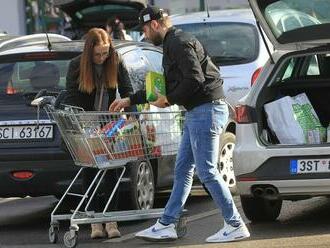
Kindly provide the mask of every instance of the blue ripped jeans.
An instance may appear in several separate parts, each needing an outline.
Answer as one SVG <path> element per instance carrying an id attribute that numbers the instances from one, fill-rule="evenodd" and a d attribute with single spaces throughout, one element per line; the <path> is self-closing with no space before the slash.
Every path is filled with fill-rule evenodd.
<path id="1" fill-rule="evenodd" d="M 218 103 L 207 103 L 196 107 L 186 113 L 182 139 L 176 160 L 174 175 L 174 183 L 171 195 L 168 201 L 163 215 L 160 220 L 161 223 L 168 224 L 176 222 L 182 211 L 191 189 L 195 167 L 198 176 L 201 182 L 206 186 L 218 208 L 222 211 L 222 214 L 226 223 L 235 226 L 239 225 L 242 221 L 240 215 L 237 210 L 229 189 L 220 174 L 217 168 L 217 163 L 219 147 L 219 138 L 223 127 L 226 123 L 228 119 L 228 106 L 223 102 Z"/>

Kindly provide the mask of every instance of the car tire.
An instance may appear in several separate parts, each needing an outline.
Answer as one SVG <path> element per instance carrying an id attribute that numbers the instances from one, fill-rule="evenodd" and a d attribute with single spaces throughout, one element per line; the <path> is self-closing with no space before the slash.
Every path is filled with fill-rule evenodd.
<path id="1" fill-rule="evenodd" d="M 152 166 L 150 163 L 144 160 L 140 160 L 142 161 L 137 161 L 130 164 L 129 176 L 131 180 L 129 191 L 129 209 L 141 210 L 142 209 L 149 209 L 153 208 L 155 197 L 155 185 L 154 174 Z"/>
<path id="2" fill-rule="evenodd" d="M 233 153 L 235 145 L 236 138 L 235 134 L 229 132 L 225 132 L 225 133 L 221 135 L 220 142 L 218 161 L 218 169 L 223 179 L 229 188 L 232 194 L 236 194 L 237 192 L 236 180 L 233 165 Z"/>
<path id="3" fill-rule="evenodd" d="M 280 199 L 274 200 L 270 200 L 262 198 L 251 197 L 241 196 L 241 201 L 242 207 L 246 217 L 251 221 L 254 222 L 261 222 L 272 221 L 276 220 L 280 213 L 282 206 L 282 200 Z"/>

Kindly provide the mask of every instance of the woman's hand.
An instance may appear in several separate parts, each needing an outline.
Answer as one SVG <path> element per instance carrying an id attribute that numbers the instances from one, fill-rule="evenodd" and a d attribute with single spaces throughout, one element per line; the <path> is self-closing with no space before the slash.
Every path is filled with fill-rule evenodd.
<path id="1" fill-rule="evenodd" d="M 131 106 L 130 105 L 130 98 L 126 97 L 128 98 L 117 99 L 113 101 L 109 108 L 109 111 L 112 112 L 120 112 L 123 108 Z"/>

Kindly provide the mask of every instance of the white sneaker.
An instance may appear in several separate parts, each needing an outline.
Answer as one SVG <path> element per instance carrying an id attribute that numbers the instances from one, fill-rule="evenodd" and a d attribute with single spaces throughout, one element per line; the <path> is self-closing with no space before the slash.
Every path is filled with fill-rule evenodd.
<path id="1" fill-rule="evenodd" d="M 177 233 L 175 229 L 175 225 L 174 224 L 170 224 L 166 226 L 162 224 L 157 220 L 156 224 L 146 229 L 135 234 L 135 237 L 138 238 L 149 241 L 170 241 L 178 239 Z"/>
<path id="2" fill-rule="evenodd" d="M 245 224 L 244 223 L 242 224 L 238 227 L 234 227 L 225 223 L 224 222 L 224 227 L 218 231 L 218 232 L 211 236 L 206 239 L 206 242 L 218 243 L 223 242 L 227 242 L 245 239 L 251 236 Z"/>

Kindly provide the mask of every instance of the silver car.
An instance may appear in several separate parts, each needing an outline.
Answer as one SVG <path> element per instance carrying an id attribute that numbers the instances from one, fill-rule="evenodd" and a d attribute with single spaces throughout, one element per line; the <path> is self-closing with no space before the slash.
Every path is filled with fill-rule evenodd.
<path id="1" fill-rule="evenodd" d="M 224 179 L 230 188 L 232 192 L 236 192 L 236 182 L 233 168 L 232 157 L 235 144 L 236 124 L 234 120 L 234 107 L 240 98 L 247 94 L 258 75 L 262 67 L 269 57 L 268 53 L 258 30 L 254 16 L 250 9 L 233 9 L 231 10 L 221 10 L 208 12 L 201 12 L 189 14 L 172 16 L 171 18 L 173 25 L 193 34 L 199 39 L 206 48 L 213 60 L 220 68 L 221 75 L 224 80 L 224 88 L 227 102 L 231 105 L 231 118 L 227 125 L 221 138 L 221 143 L 218 167 Z"/>
<path id="2" fill-rule="evenodd" d="M 249 0 L 252 8 L 263 29 L 276 50 L 263 68 L 255 84 L 247 96 L 242 99 L 236 108 L 237 120 L 237 136 L 234 154 L 234 167 L 237 178 L 237 184 L 244 212 L 251 221 L 267 221 L 274 220 L 279 216 L 283 200 L 299 200 L 321 195 L 330 195 L 330 132 L 328 136 L 328 144 L 324 133 L 329 124 L 330 118 L 329 100 L 330 96 L 330 48 L 329 43 L 330 1 L 302 0 L 285 0 L 279 1 Z M 300 123 L 297 128 L 302 130 L 301 135 L 304 142 L 292 142 L 281 139 L 283 133 L 290 137 L 298 130 L 290 127 L 296 123 Z M 313 123 L 307 123 L 312 119 L 305 113 L 299 117 L 296 111 L 298 105 L 314 115 Z M 309 135 L 314 132 L 310 127 L 317 126 L 318 140 L 310 143 Z M 290 103 L 279 106 L 270 112 L 268 106 L 286 100 Z M 297 97 L 302 95 L 309 100 L 297 105 Z"/>

